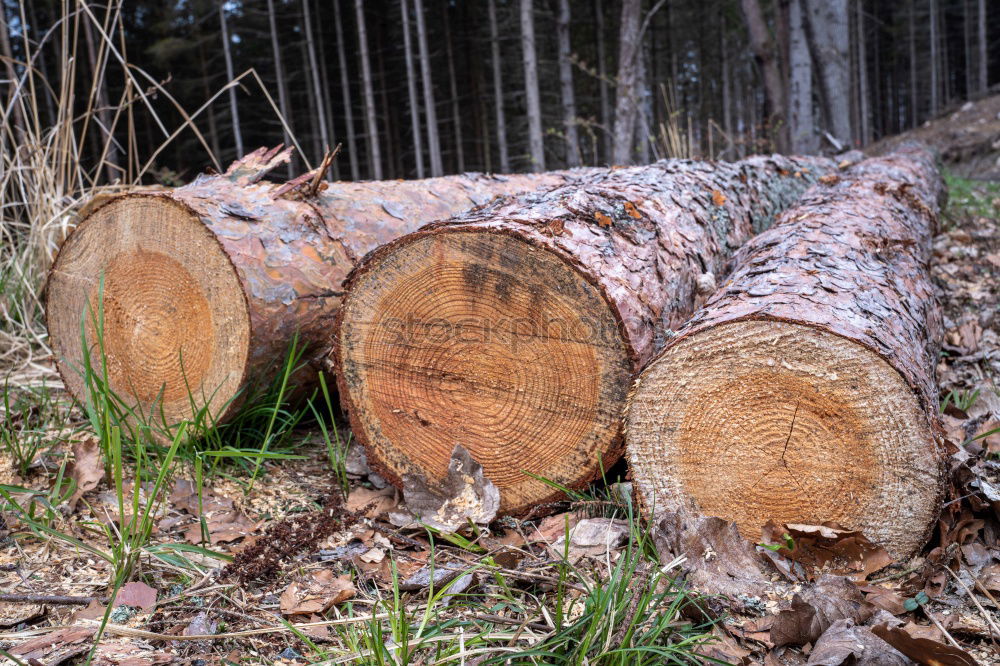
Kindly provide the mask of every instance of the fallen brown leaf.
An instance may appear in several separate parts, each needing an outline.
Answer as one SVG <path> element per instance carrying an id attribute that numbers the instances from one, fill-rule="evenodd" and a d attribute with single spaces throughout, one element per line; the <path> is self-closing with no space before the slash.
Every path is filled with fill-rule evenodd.
<path id="1" fill-rule="evenodd" d="M 309 615 L 314 613 L 321 614 L 334 605 L 342 602 L 353 597 L 356 591 L 349 575 L 335 577 L 329 569 L 322 569 L 314 572 L 310 577 L 303 580 L 292 582 L 280 596 L 279 604 L 282 614 L 287 616 L 304 614 Z"/>
<path id="2" fill-rule="evenodd" d="M 775 553 L 801 565 L 801 569 L 793 567 L 788 571 L 796 572 L 805 580 L 812 580 L 823 574 L 845 575 L 860 581 L 872 573 L 886 567 L 893 561 L 884 548 L 873 543 L 859 531 L 848 530 L 830 521 L 821 525 L 789 524 L 780 526 L 770 521 L 764 528 L 764 543 L 781 545 Z M 792 545 L 788 548 L 785 534 L 791 537 Z"/>
<path id="3" fill-rule="evenodd" d="M 849 664 L 857 666 L 904 666 L 910 663 L 906 657 L 871 631 L 868 627 L 856 626 L 850 619 L 842 619 L 830 626 L 817 641 L 806 663 L 810 666 L 839 666 L 843 664 Z"/>
<path id="4" fill-rule="evenodd" d="M 354 513 L 362 512 L 365 517 L 374 519 L 395 509 L 398 503 L 395 487 L 389 486 L 380 490 L 371 490 L 360 486 L 352 488 L 345 505 L 346 509 Z"/>
<path id="5" fill-rule="evenodd" d="M 98 440 L 94 437 L 90 436 L 80 440 L 74 441 L 71 447 L 74 457 L 74 463 L 70 475 L 76 484 L 76 489 L 69 501 L 69 508 L 74 509 L 80 498 L 87 492 L 96 488 L 104 476 L 104 468 Z"/>
<path id="6" fill-rule="evenodd" d="M 877 636 L 914 661 L 931 666 L 977 666 L 978 662 L 966 652 L 958 648 L 925 638 L 915 638 L 902 629 L 882 623 L 872 627 L 872 632 Z"/>
<path id="7" fill-rule="evenodd" d="M 866 604 L 860 590 L 851 582 L 845 578 L 837 576 L 822 576 L 814 585 L 804 587 L 799 594 L 794 595 L 791 607 L 779 612 L 771 628 L 771 640 L 776 647 L 787 645 L 803 645 L 814 642 L 831 626 L 839 620 L 848 619 L 858 625 L 872 616 L 873 608 Z"/>
<path id="8" fill-rule="evenodd" d="M 155 608 L 157 596 L 157 590 L 141 582 L 130 582 L 121 587 L 115 597 L 113 605 L 125 605 L 137 608 L 148 612 Z"/>

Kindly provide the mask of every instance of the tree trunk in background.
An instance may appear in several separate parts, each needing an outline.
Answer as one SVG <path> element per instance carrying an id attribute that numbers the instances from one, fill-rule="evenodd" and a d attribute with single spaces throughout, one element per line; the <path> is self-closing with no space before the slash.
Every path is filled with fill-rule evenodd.
<path id="1" fill-rule="evenodd" d="M 401 17 L 403 32 L 407 81 L 412 138 L 414 147 L 417 177 L 424 178 L 423 142 L 423 138 L 419 120 L 419 107 L 410 33 L 408 4 L 406 0 L 400 0 Z"/>
<path id="2" fill-rule="evenodd" d="M 361 67 L 366 133 L 368 137 L 370 175 L 376 180 L 381 180 L 382 174 L 381 154 L 376 114 L 370 61 L 364 13 L 364 0 L 355 0 L 355 8 L 359 42 L 358 49 L 358 56 L 361 62 Z"/>
<path id="3" fill-rule="evenodd" d="M 311 73 L 312 84 L 316 101 L 316 111 L 318 115 L 322 145 L 322 151 L 327 151 L 331 149 L 331 138 L 328 133 L 327 108 L 328 101 L 324 96 L 320 78 L 320 70 L 317 59 L 311 15 L 310 4 L 311 0 L 302 0 L 304 23 L 304 29 L 306 33 L 306 45 Z M 316 155 L 318 160 L 323 160 L 323 154 Z"/>
<path id="4" fill-rule="evenodd" d="M 648 365 L 633 386 L 624 420 L 627 446 L 637 495 L 658 514 L 687 510 L 733 522 L 746 537 L 757 539 L 765 522 L 817 524 L 826 520 L 863 533 L 900 561 L 925 544 L 939 513 L 946 488 L 944 447 L 938 438 L 938 392 L 934 371 L 943 332 L 942 315 L 928 270 L 942 181 L 931 150 L 911 145 L 887 156 L 866 161 L 807 193 L 770 228 L 744 245 L 732 258 L 733 274 Z"/>
<path id="5" fill-rule="evenodd" d="M 97 105 L 97 116 L 96 121 L 100 123 L 99 133 L 105 143 L 101 148 L 105 165 L 105 173 L 109 183 L 114 182 L 119 174 L 116 168 L 118 161 L 118 151 L 111 130 L 112 116 L 107 94 L 103 62 L 98 62 L 92 23 L 88 16 L 83 16 L 82 20 L 92 75 L 96 80 L 95 84 Z"/>
<path id="6" fill-rule="evenodd" d="M 851 100 L 850 51 L 850 28 L 848 0 L 805 0 L 807 34 L 809 39 L 812 62 L 816 64 L 821 93 L 823 114 L 827 131 L 845 148 L 849 146 L 853 135 L 850 118 Z"/>
<path id="7" fill-rule="evenodd" d="M 306 97 L 306 102 L 304 106 L 306 110 L 307 126 L 306 132 L 311 146 L 311 152 L 306 155 L 311 155 L 314 163 L 323 158 L 323 143 L 319 126 L 319 117 L 316 111 L 318 107 L 318 101 L 313 87 L 310 80 L 309 67 L 305 65 L 304 70 L 305 78 L 304 85 L 296 87 L 305 89 Z M 309 57 L 307 47 L 307 41 L 304 36 L 303 39 L 298 40 L 299 54 L 298 62 L 305 64 L 309 62 Z M 304 35 L 304 25 L 300 24 L 299 34 Z"/>
<path id="8" fill-rule="evenodd" d="M 614 144 L 611 162 L 616 165 L 632 164 L 633 159 L 634 139 L 637 109 L 636 90 L 639 65 L 638 58 L 642 47 L 639 43 L 642 0 L 623 0 L 622 5 L 619 38 L 619 48 L 614 127 Z"/>
<path id="9" fill-rule="evenodd" d="M 353 106 L 350 83 L 347 67 L 346 51 L 342 26 L 340 7 L 340 0 L 334 0 L 335 31 L 337 42 L 340 77 L 348 145 L 349 160 L 352 180 L 358 180 L 360 176 L 358 155 L 353 113 Z"/>
<path id="10" fill-rule="evenodd" d="M 465 173 L 464 144 L 457 82 L 455 72 L 452 36 L 449 17 L 449 7 L 445 4 L 443 20 L 445 29 L 446 56 L 448 68 L 455 150 L 457 173 Z"/>
<path id="11" fill-rule="evenodd" d="M 569 0 L 558 0 L 556 27 L 558 46 L 558 59 L 561 94 L 566 147 L 566 165 L 572 167 L 581 164 L 580 155 L 580 149 L 576 119 L 576 109 L 573 80 L 572 48 L 570 34 L 570 27 L 571 17 Z"/>
<path id="12" fill-rule="evenodd" d="M 390 242 L 367 256 L 351 275 L 332 337 L 340 399 L 350 417 L 354 437 L 366 447 L 369 464 L 397 486 L 411 473 L 432 483 L 446 473 L 452 448 L 460 441 L 500 490 L 500 512 L 521 513 L 562 494 L 536 477 L 579 489 L 611 467 L 621 454 L 621 415 L 632 376 L 702 301 L 708 285 L 724 278 L 729 255 L 794 201 L 817 177 L 835 168 L 827 159 L 774 156 L 737 163 L 658 162 L 650 166 L 585 170 L 575 182 L 541 193 L 500 199 Z"/>
<path id="13" fill-rule="evenodd" d="M 978 0 L 978 39 L 979 67 L 978 74 L 979 92 L 984 95 L 988 89 L 988 57 L 987 48 L 986 25 L 987 17 L 985 0 Z"/>
<path id="14" fill-rule="evenodd" d="M 435 103 L 431 73 L 431 66 L 426 34 L 424 13 L 422 0 L 414 0 L 414 8 L 416 16 L 418 43 L 424 98 L 424 102 L 427 130 L 431 175 L 436 176 L 443 175 L 443 168 Z"/>
<path id="15" fill-rule="evenodd" d="M 939 17 L 937 0 L 929 0 L 929 37 L 930 43 L 929 47 L 930 69 L 930 111 L 932 116 L 936 115 L 940 106 L 939 58 L 939 34 L 938 23 Z"/>
<path id="16" fill-rule="evenodd" d="M 768 130 L 772 137 L 775 148 L 778 152 L 788 152 L 788 136 L 785 87 L 782 77 L 778 50 L 774 41 L 771 37 L 759 0 L 741 0 L 741 6 L 748 29 L 752 48 L 756 60 L 760 67 L 764 85 L 768 109 Z"/>
<path id="17" fill-rule="evenodd" d="M 330 323 L 340 304 L 344 280 L 356 262 L 377 246 L 432 221 L 445 218 L 503 195 L 556 187 L 578 179 L 579 173 L 496 176 L 474 174 L 425 180 L 327 183 L 314 194 L 262 179 L 290 158 L 291 147 L 283 151 L 259 149 L 235 162 L 224 174 L 202 175 L 179 189 L 130 192 L 98 207 L 78 225 L 62 246 L 48 280 L 47 320 L 58 367 L 70 392 L 82 401 L 87 397 L 83 378 L 75 369 L 83 367 L 81 324 L 88 302 L 96 307 L 99 283 L 104 275 L 104 342 L 110 387 L 131 405 L 135 401 L 154 423 L 161 412 L 171 427 L 205 404 L 218 424 L 235 414 L 247 393 L 267 386 L 276 378 L 294 335 L 310 364 L 294 376 L 292 385 L 307 390 L 329 345 Z M 87 340 L 94 342 L 94 330 L 87 330 Z"/>
<path id="18" fill-rule="evenodd" d="M 909 0 L 908 7 L 908 39 L 909 55 L 911 122 L 911 127 L 916 127 L 919 119 L 919 92 L 917 72 L 917 53 L 916 49 L 915 8 L 916 0 Z"/>
<path id="19" fill-rule="evenodd" d="M 292 145 L 291 133 L 293 129 L 293 119 L 289 112 L 288 101 L 287 83 L 281 55 L 281 50 L 279 42 L 274 5 L 274 0 L 267 0 L 269 26 L 271 43 L 276 76 L 279 99 L 279 109 L 283 119 L 282 131 L 285 145 Z M 292 160 L 287 163 L 287 174 L 289 178 L 292 176 L 293 170 Z"/>
<path id="20" fill-rule="evenodd" d="M 871 113 L 868 78 L 866 36 L 863 0 L 855 0 L 857 32 L 857 50 L 859 117 L 859 134 L 861 147 L 866 146 L 872 141 L 871 128 Z"/>
<path id="21" fill-rule="evenodd" d="M 510 165 L 505 121 L 501 53 L 495 0 L 489 0 L 488 9 L 490 26 L 492 58 L 492 69 L 498 149 L 500 158 L 500 171 L 504 173 L 510 173 Z"/>
<path id="22" fill-rule="evenodd" d="M 595 153 L 595 163 L 609 163 L 613 153 L 613 122 L 608 81 L 605 30 L 603 0 L 594 0 L 597 59 L 597 70 L 599 81 L 602 140 L 603 148 L 603 160 Z"/>
<path id="23" fill-rule="evenodd" d="M 220 1 L 218 10 L 220 22 L 227 79 L 231 83 L 235 78 L 231 49 L 231 45 L 225 13 L 225 2 Z M 242 157 L 244 153 L 242 134 L 240 124 L 237 100 L 237 86 L 232 86 L 228 90 L 230 112 L 237 158 Z"/>
<path id="24" fill-rule="evenodd" d="M 813 93 L 812 86 L 812 64 L 810 58 L 807 38 L 803 22 L 803 0 L 792 0 L 789 9 L 789 65 L 790 75 L 789 108 L 790 144 L 792 152 L 796 154 L 815 154 L 818 150 L 818 139 L 814 123 Z"/>
<path id="25" fill-rule="evenodd" d="M 545 170 L 545 159 L 537 65 L 537 56 L 535 48 L 533 5 L 532 0 L 520 0 L 520 18 L 525 86 L 526 108 L 529 131 L 529 149 L 531 161 L 530 170 L 537 172 Z"/>
<path id="26" fill-rule="evenodd" d="M 24 136 L 24 119 L 21 104 L 14 103 L 15 95 L 15 87 L 18 79 L 14 65 L 14 58 L 9 37 L 9 27 L 5 2 L 0 7 L 0 52 L 3 56 L 7 79 L 11 82 L 8 86 L 7 104 L 13 108 L 12 114 L 15 128 L 19 131 L 14 135 L 15 140 L 19 139 Z M 85 22 L 90 19 L 88 17 L 84 17 Z"/>

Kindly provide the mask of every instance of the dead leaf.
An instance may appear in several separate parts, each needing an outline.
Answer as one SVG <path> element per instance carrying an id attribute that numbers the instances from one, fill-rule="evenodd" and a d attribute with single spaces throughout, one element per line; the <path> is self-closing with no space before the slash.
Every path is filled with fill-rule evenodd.
<path id="1" fill-rule="evenodd" d="M 872 632 L 877 636 L 911 659 L 921 664 L 926 664 L 934 666 L 977 666 L 978 662 L 966 652 L 958 648 L 925 638 L 915 638 L 902 629 L 882 623 L 872 627 Z"/>
<path id="2" fill-rule="evenodd" d="M 910 663 L 906 657 L 873 633 L 868 627 L 857 626 L 848 618 L 836 622 L 818 639 L 809 656 L 808 666 L 838 666 L 845 664 L 860 666 L 904 666 Z"/>
<path id="3" fill-rule="evenodd" d="M 905 597 L 894 590 L 888 588 L 877 586 L 865 586 L 858 587 L 867 595 L 865 596 L 867 602 L 894 615 L 901 615 L 908 611 L 904 608 Z"/>
<path id="4" fill-rule="evenodd" d="M 568 549 L 565 534 L 558 539 L 549 547 L 555 557 L 560 558 L 566 555 L 569 562 L 574 563 L 587 556 L 602 558 L 618 547 L 629 537 L 629 527 L 627 522 L 623 520 L 599 518 L 581 520 L 569 532 L 569 540 Z"/>
<path id="5" fill-rule="evenodd" d="M 535 542 L 540 541 L 546 543 L 552 543 L 564 536 L 567 530 L 571 530 L 580 520 L 580 516 L 575 513 L 563 513 L 543 518 L 529 536 L 529 542 Z"/>
<path id="6" fill-rule="evenodd" d="M 157 596 L 157 590 L 141 582 L 130 582 L 121 587 L 115 597 L 113 606 L 123 605 L 130 606 L 148 612 L 155 608 Z"/>
<path id="7" fill-rule="evenodd" d="M 352 489 L 345 505 L 346 510 L 354 513 L 362 512 L 365 517 L 374 519 L 396 508 L 398 503 L 395 488 L 389 486 L 380 490 L 372 490 L 359 486 Z"/>
<path id="8" fill-rule="evenodd" d="M 862 623 L 872 615 L 873 609 L 866 603 L 859 589 L 847 579 L 839 576 L 822 576 L 814 585 L 803 587 L 800 593 L 794 595 L 791 607 L 780 611 L 774 621 L 771 631 L 771 640 L 776 647 L 787 645 L 803 645 L 814 642 L 831 626 L 839 620 L 850 619 L 856 624 Z"/>
<path id="9" fill-rule="evenodd" d="M 349 575 L 335 577 L 329 569 L 322 569 L 315 572 L 309 577 L 303 580 L 292 582 L 280 596 L 279 605 L 282 614 L 287 616 L 303 614 L 307 615 L 315 613 L 322 614 L 331 607 L 353 597 L 356 591 Z"/>
<path id="10" fill-rule="evenodd" d="M 70 477 L 76 482 L 76 489 L 69 501 L 70 508 L 74 509 L 79 499 L 87 492 L 96 488 L 104 476 L 104 467 L 98 440 L 94 437 L 88 437 L 81 440 L 74 441 L 71 447 L 74 457 L 74 462 Z"/>
<path id="11" fill-rule="evenodd" d="M 764 542 L 783 546 L 775 552 L 781 556 L 800 564 L 801 568 L 790 567 L 789 571 L 796 572 L 805 580 L 812 580 L 823 573 L 848 576 L 856 580 L 864 580 L 868 575 L 889 565 L 893 561 L 884 548 L 873 543 L 859 531 L 847 530 L 833 522 L 827 522 L 820 525 L 790 524 L 780 526 L 770 521 L 764 528 Z M 790 536 L 792 546 L 788 547 L 785 535 Z"/>
<path id="12" fill-rule="evenodd" d="M 189 636 L 204 636 L 213 635 L 217 632 L 218 625 L 215 621 L 210 619 L 206 611 L 201 611 L 195 615 L 183 630 L 182 635 Z"/>
<path id="13" fill-rule="evenodd" d="M 487 524 L 494 519 L 499 508 L 500 500 L 499 491 L 492 481 L 485 477 L 481 466 L 462 445 L 456 445 L 453 450 L 446 478 L 432 485 L 422 478 L 411 474 L 404 475 L 403 497 L 405 505 L 401 511 L 390 515 L 390 520 L 414 522 L 411 515 L 422 523 L 446 533 L 453 533 L 468 525 L 469 521 L 479 524 Z"/>

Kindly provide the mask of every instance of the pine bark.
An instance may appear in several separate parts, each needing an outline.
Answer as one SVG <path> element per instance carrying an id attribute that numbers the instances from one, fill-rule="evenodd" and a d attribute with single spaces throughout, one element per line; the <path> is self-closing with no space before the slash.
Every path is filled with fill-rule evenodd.
<path id="1" fill-rule="evenodd" d="M 529 150 L 531 161 L 531 170 L 536 172 L 545 171 L 545 160 L 539 87 L 537 57 L 535 42 L 533 0 L 520 0 L 520 15 L 522 50 L 524 73 L 526 106 L 529 130 Z"/>
<path id="2" fill-rule="evenodd" d="M 943 183 L 930 150 L 910 143 L 888 156 L 869 160 L 815 186 L 771 227 L 735 253 L 733 274 L 642 372 L 633 390 L 625 420 L 627 444 L 637 487 L 647 508 L 664 511 L 686 508 L 736 521 L 743 535 L 755 540 L 765 522 L 817 524 L 828 520 L 862 532 L 901 559 L 923 544 L 940 508 L 942 452 L 937 443 L 937 390 L 934 374 L 943 321 L 928 270 Z"/>
<path id="3" fill-rule="evenodd" d="M 159 403 L 171 423 L 192 417 L 187 387 L 200 402 L 203 398 L 220 424 L 232 416 L 247 391 L 273 378 L 295 333 L 311 358 L 328 349 L 331 318 L 340 305 L 342 282 L 354 264 L 375 247 L 435 219 L 443 219 L 472 206 L 484 204 L 496 196 L 562 185 L 577 177 L 572 172 L 503 176 L 473 174 L 412 181 L 322 183 L 315 194 L 304 194 L 314 173 L 282 185 L 261 180 L 264 174 L 288 161 L 291 151 L 259 150 L 234 163 L 224 175 L 202 175 L 188 185 L 171 190 L 123 195 L 97 209 L 82 222 L 63 245 L 49 279 L 48 324 L 59 367 L 68 389 L 82 401 L 85 397 L 81 377 L 72 369 L 81 367 L 80 322 L 88 303 L 97 308 L 97 286 L 104 273 L 105 347 L 112 371 L 111 384 L 117 394 L 134 398 L 146 414 L 160 414 Z M 300 388 L 310 386 L 316 371 L 307 368 L 295 381 Z"/>
<path id="4" fill-rule="evenodd" d="M 775 157 L 734 163 L 660 162 L 643 167 L 592 170 L 575 183 L 546 192 L 507 198 L 426 227 L 379 248 L 365 259 L 350 279 L 335 330 L 333 354 L 342 402 L 350 416 L 355 437 L 367 447 L 368 459 L 386 478 L 400 485 L 409 473 L 433 480 L 445 474 L 454 442 L 462 442 L 500 490 L 502 511 L 517 513 L 556 497 L 551 487 L 521 472 L 525 471 L 577 489 L 611 465 L 621 455 L 620 415 L 629 381 L 724 275 L 728 256 L 794 201 L 817 176 L 834 168 L 827 159 Z"/>

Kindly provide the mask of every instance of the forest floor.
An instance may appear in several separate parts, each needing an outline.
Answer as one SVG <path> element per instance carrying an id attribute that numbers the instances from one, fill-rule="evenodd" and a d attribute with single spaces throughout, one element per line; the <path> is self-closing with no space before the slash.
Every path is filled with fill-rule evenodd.
<path id="1" fill-rule="evenodd" d="M 1000 184 L 968 179 L 949 172 L 950 201 L 935 247 L 934 275 L 946 310 L 947 336 L 938 371 L 954 488 L 931 542 L 916 558 L 889 564 L 851 533 L 794 532 L 795 546 L 783 534 L 764 536 L 755 551 L 786 585 L 772 595 L 743 595 L 737 605 L 721 604 L 690 589 L 683 576 L 702 564 L 668 551 L 653 528 L 632 513 L 627 483 L 613 478 L 546 509 L 546 517 L 503 519 L 451 535 L 393 525 L 400 494 L 367 469 L 359 450 L 315 425 L 288 429 L 253 478 L 254 458 L 205 456 L 185 447 L 139 446 L 53 390 L 5 387 L 6 418 L 0 434 L 0 644 L 10 663 L 53 664 L 70 661 L 137 666 L 173 663 L 307 663 L 441 664 L 518 663 L 694 663 L 839 664 L 867 649 L 868 663 L 909 663 L 861 625 L 882 627 L 877 634 L 917 662 L 947 664 L 1000 663 L 1000 431 L 1000 348 Z M 826 584 L 822 574 L 845 575 L 840 597 L 852 610 L 823 607 L 808 596 Z M 730 555 L 722 543 L 714 556 L 725 566 Z"/>

